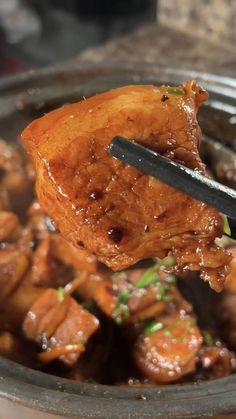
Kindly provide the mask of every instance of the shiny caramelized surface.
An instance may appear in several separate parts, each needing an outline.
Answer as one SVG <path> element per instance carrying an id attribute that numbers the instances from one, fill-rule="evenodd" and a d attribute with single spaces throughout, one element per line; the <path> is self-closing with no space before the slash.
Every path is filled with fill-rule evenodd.
<path id="1" fill-rule="evenodd" d="M 193 81 L 175 88 L 150 86 L 129 86 L 116 89 L 56 110 L 33 122 L 22 132 L 24 143 L 31 156 L 36 169 L 37 177 L 36 187 L 38 198 L 45 211 L 49 214 L 64 237 L 76 246 L 84 246 L 97 256 L 99 260 L 114 270 L 120 270 L 128 267 L 138 261 L 150 257 L 165 257 L 170 250 L 175 254 L 180 270 L 200 270 L 202 278 L 210 282 L 211 286 L 218 291 L 222 289 L 227 265 L 231 258 L 223 251 L 215 248 L 214 239 L 222 234 L 222 216 L 216 211 L 159 181 L 123 164 L 108 154 L 107 148 L 114 135 L 121 135 L 129 139 L 134 139 L 141 144 L 189 167 L 205 173 L 205 168 L 200 159 L 198 150 L 201 134 L 196 117 L 196 112 L 208 95 Z M 193 256 L 194 263 L 190 263 Z"/>

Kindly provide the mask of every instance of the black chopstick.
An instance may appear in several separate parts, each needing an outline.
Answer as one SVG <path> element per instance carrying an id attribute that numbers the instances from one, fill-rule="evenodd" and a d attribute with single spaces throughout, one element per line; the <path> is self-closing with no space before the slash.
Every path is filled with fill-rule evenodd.
<path id="1" fill-rule="evenodd" d="M 113 138 L 110 144 L 109 151 L 113 156 L 147 174 L 156 178 L 202 202 L 210 206 L 215 208 L 233 219 L 236 219 L 236 191 L 213 180 L 207 178 L 199 173 L 158 154 L 158 153 L 144 147 L 134 141 L 131 141 L 119 136 Z"/>

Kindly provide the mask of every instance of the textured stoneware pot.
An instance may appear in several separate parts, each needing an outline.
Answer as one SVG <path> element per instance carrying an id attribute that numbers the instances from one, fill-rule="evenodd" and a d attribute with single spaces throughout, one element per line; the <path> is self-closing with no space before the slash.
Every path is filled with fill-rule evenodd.
<path id="1" fill-rule="evenodd" d="M 163 386 L 133 388 L 108 386 L 71 381 L 32 370 L 0 357 L 0 419 L 29 419 L 86 418 L 188 418 L 229 415 L 236 418 L 236 375 L 224 378 L 195 384 L 179 384 Z M 58 106 L 84 98 L 111 88 L 129 84 L 145 84 L 180 83 L 188 79 L 196 78 L 210 93 L 210 99 L 200 112 L 199 119 L 205 133 L 219 142 L 211 141 L 203 144 L 203 152 L 213 156 L 210 160 L 214 170 L 219 165 L 224 165 L 235 169 L 235 154 L 231 151 L 236 149 L 236 80 L 208 74 L 146 65 L 114 65 L 108 63 L 98 66 L 86 64 L 53 68 L 30 72 L 14 77 L 0 80 L 0 135 L 13 143 L 27 122 Z M 234 187 L 234 178 L 227 181 Z M 228 145 L 233 149 L 222 146 L 221 143 Z"/>

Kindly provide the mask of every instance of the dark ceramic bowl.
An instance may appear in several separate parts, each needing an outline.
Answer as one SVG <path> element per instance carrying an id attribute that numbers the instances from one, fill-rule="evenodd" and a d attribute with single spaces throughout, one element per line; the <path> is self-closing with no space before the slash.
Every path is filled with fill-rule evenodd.
<path id="1" fill-rule="evenodd" d="M 234 187 L 236 183 L 236 159 L 234 151 L 236 147 L 236 80 L 212 75 L 153 66 L 131 65 L 101 65 L 97 66 L 84 64 L 75 66 L 61 67 L 26 73 L 13 78 L 7 78 L 0 81 L 0 136 L 14 142 L 24 126 L 35 117 L 67 102 L 77 101 L 84 97 L 115 87 L 130 84 L 140 84 L 180 83 L 188 79 L 196 78 L 210 93 L 210 99 L 200 112 L 199 118 L 202 128 L 207 136 L 203 144 L 202 153 L 206 160 L 220 180 Z M 86 418 L 188 418 L 230 415 L 236 418 L 236 375 L 224 378 L 195 384 L 170 385 L 142 388 L 115 387 L 75 382 L 32 370 L 0 357 L 0 419 L 11 419 Z"/>

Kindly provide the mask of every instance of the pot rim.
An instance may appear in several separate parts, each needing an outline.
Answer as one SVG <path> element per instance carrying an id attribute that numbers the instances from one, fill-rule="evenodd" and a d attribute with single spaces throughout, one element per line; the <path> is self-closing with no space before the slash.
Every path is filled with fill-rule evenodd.
<path id="1" fill-rule="evenodd" d="M 33 409 L 68 417 L 75 417 L 79 416 L 85 418 L 91 417 L 122 418 L 155 418 L 159 417 L 176 418 L 182 418 L 236 413 L 236 374 L 227 377 L 190 384 L 176 384 L 146 387 L 119 387 L 100 384 L 82 383 L 67 379 L 54 376 L 47 373 L 37 371 L 0 357 L 0 397 Z"/>

